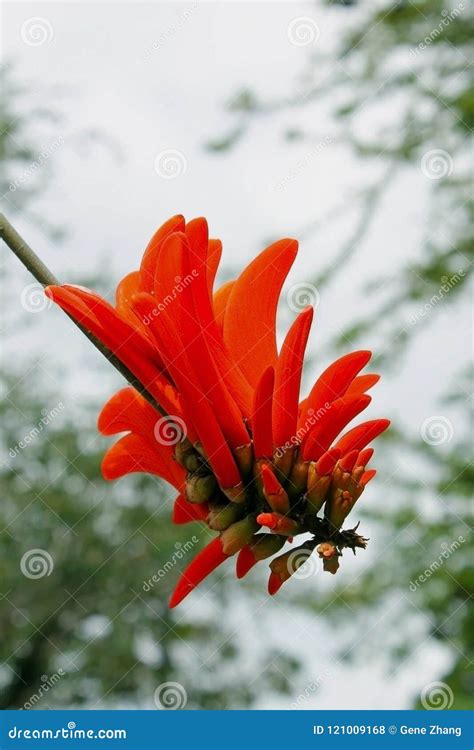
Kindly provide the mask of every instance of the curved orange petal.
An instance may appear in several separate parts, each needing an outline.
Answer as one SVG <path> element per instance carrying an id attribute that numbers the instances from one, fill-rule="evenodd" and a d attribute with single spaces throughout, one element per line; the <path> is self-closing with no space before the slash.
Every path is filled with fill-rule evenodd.
<path id="1" fill-rule="evenodd" d="M 333 402 L 307 434 L 304 439 L 302 450 L 304 460 L 310 460 L 317 461 L 325 451 L 327 451 L 332 442 L 342 429 L 370 403 L 371 397 L 367 395 L 358 395 L 346 398 L 344 397 Z M 347 450 L 341 450 L 341 454 L 347 453 Z M 338 443 L 335 447 L 342 448 Z"/>
<path id="2" fill-rule="evenodd" d="M 305 350 L 313 317 L 313 309 L 308 306 L 297 318 L 291 327 L 285 339 L 277 361 L 275 373 L 275 384 L 273 394 L 272 422 L 273 426 L 273 440 L 276 448 L 286 445 L 297 432 L 299 391 Z"/>
<path id="3" fill-rule="evenodd" d="M 380 379 L 380 375 L 376 374 L 366 374 L 355 377 L 353 381 L 350 384 L 344 395 L 354 395 L 358 393 L 364 393 L 375 385 Z"/>
<path id="4" fill-rule="evenodd" d="M 390 419 L 375 419 L 363 423 L 353 428 L 342 436 L 335 446 L 341 450 L 341 453 L 346 453 L 350 450 L 354 449 L 361 450 L 367 446 L 371 442 L 389 427 L 390 423 Z"/>
<path id="5" fill-rule="evenodd" d="M 228 301 L 224 322 L 224 341 L 234 361 L 242 371 L 251 385 L 255 386 L 264 369 L 270 365 L 275 366 L 277 358 L 276 335 L 276 314 L 278 301 L 281 289 L 297 253 L 298 244 L 296 240 L 283 239 L 270 246 L 251 262 L 235 282 Z"/>
<path id="6" fill-rule="evenodd" d="M 104 479 L 109 480 L 116 479 L 130 473 L 139 472 L 149 473 L 159 476 L 180 491 L 184 490 L 186 475 L 185 471 L 173 458 L 173 453 L 171 447 L 163 445 L 157 442 L 152 446 L 150 442 L 140 435 L 130 434 L 123 437 L 108 449 L 104 456 L 101 467 Z"/>
<path id="7" fill-rule="evenodd" d="M 140 291 L 153 293 L 155 276 L 156 271 L 159 266 L 159 259 L 162 243 L 171 233 L 179 231 L 183 232 L 185 228 L 185 221 L 183 215 L 177 215 L 172 217 L 157 230 L 150 241 L 143 256 L 140 268 Z"/>
<path id="8" fill-rule="evenodd" d="M 222 243 L 220 240 L 210 239 L 208 243 L 207 266 L 207 280 L 209 297 L 212 298 L 214 284 L 222 254 Z"/>
<path id="9" fill-rule="evenodd" d="M 274 369 L 270 366 L 264 370 L 255 389 L 251 420 L 255 459 L 271 458 L 273 454 L 272 419 L 272 399 L 274 384 Z"/>
<path id="10" fill-rule="evenodd" d="M 358 373 L 367 363 L 371 356 L 371 351 L 357 351 L 345 355 L 334 362 L 327 368 L 317 380 L 306 401 L 305 408 L 300 417 L 300 423 L 304 422 L 307 418 L 310 411 L 316 412 L 326 404 L 330 403 L 343 396 L 352 381 Z"/>
<path id="11" fill-rule="evenodd" d="M 185 569 L 181 576 L 169 602 L 169 607 L 174 608 L 200 583 L 221 564 L 230 557 L 223 552 L 221 538 L 217 537 L 201 550 Z"/>
<path id="12" fill-rule="evenodd" d="M 213 309 L 216 322 L 221 331 L 223 330 L 225 313 L 229 298 L 236 280 L 229 280 L 222 285 L 213 295 Z"/>

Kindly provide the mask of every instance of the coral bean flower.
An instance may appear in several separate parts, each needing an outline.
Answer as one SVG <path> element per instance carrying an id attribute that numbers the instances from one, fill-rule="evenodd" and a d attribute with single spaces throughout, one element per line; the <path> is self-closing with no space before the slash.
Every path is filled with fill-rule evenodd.
<path id="1" fill-rule="evenodd" d="M 187 223 L 179 214 L 158 229 L 145 251 L 139 269 L 126 275 L 117 286 L 114 306 L 88 289 L 66 284 L 47 287 L 46 294 L 113 352 L 144 386 L 168 416 L 163 417 L 133 386 L 124 388 L 110 398 L 100 413 L 98 428 L 105 436 L 125 433 L 105 454 L 101 470 L 108 481 L 136 471 L 154 474 L 169 482 L 178 492 L 172 517 L 175 523 L 202 522 L 217 534 L 186 567 L 169 602 L 172 608 L 181 602 L 203 579 L 228 558 L 236 554 L 236 573 L 240 579 L 259 561 L 272 557 L 268 592 L 273 595 L 311 554 L 320 555 L 324 569 L 335 574 L 343 549 L 365 548 L 366 540 L 353 529 L 342 529 L 345 519 L 376 472 L 366 467 L 374 451 L 366 447 L 390 425 L 387 419 L 368 420 L 339 435 L 370 402 L 367 392 L 379 379 L 377 374 L 360 374 L 372 355 L 369 351 L 353 351 L 334 362 L 320 376 L 306 398 L 300 401 L 300 385 L 305 351 L 314 312 L 310 306 L 299 312 L 278 352 L 275 327 L 277 306 L 281 288 L 297 254 L 297 241 L 282 238 L 261 252 L 237 278 L 214 291 L 214 282 L 221 254 L 221 242 L 209 238 L 207 222 L 201 217 Z M 294 537 L 305 534 L 303 544 L 292 548 Z"/>

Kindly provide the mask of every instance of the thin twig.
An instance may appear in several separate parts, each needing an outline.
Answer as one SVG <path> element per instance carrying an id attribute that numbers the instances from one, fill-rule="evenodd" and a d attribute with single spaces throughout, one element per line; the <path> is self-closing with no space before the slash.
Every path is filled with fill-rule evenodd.
<path id="1" fill-rule="evenodd" d="M 44 286 L 61 284 L 58 280 L 15 229 L 4 215 L 0 213 L 0 237 L 36 279 Z M 137 378 L 133 374 L 107 347 L 71 316 L 67 315 L 87 337 L 102 354 L 125 378 L 159 413 L 166 417 L 169 416 L 166 412 Z"/>

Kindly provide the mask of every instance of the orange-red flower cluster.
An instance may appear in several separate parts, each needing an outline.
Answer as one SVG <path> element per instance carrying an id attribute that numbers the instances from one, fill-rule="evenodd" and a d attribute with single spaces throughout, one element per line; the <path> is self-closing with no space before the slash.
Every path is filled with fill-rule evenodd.
<path id="1" fill-rule="evenodd" d="M 169 416 L 163 417 L 131 386 L 113 395 L 99 416 L 99 430 L 106 435 L 125 433 L 106 453 L 101 467 L 106 480 L 141 470 L 163 478 L 178 490 L 173 516 L 174 523 L 203 522 L 219 534 L 196 556 L 181 576 L 169 605 L 176 606 L 199 582 L 230 556 L 237 554 L 237 577 L 242 577 L 259 561 L 277 554 L 299 534 L 306 534 L 303 544 L 272 559 L 269 590 L 272 595 L 314 551 L 322 558 L 324 569 L 335 573 L 342 549 L 364 547 L 366 542 L 355 530 L 342 530 L 344 520 L 376 471 L 366 468 L 374 450 L 366 447 L 390 424 L 385 418 L 366 421 L 340 436 L 341 431 L 371 402 L 367 391 L 379 380 L 379 375 L 360 373 L 371 357 L 370 351 L 355 351 L 340 358 L 323 372 L 305 399 L 300 401 L 300 386 L 305 349 L 313 316 L 312 307 L 305 308 L 296 318 L 278 352 L 275 331 L 277 306 L 281 289 L 297 253 L 297 241 L 283 238 L 259 254 L 237 278 L 214 291 L 214 282 L 221 254 L 221 242 L 209 238 L 207 222 L 200 218 L 186 223 L 181 215 L 167 221 L 150 240 L 139 269 L 127 275 L 117 286 L 115 306 L 89 290 L 71 285 L 49 286 L 46 294 L 104 343 L 129 369 Z"/>

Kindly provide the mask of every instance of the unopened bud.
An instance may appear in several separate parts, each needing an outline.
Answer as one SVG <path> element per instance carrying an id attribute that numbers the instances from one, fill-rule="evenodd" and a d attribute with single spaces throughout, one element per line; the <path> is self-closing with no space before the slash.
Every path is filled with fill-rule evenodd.
<path id="1" fill-rule="evenodd" d="M 232 555 L 239 551 L 243 546 L 247 544 L 258 529 L 258 524 L 256 523 L 255 516 L 249 516 L 229 526 L 221 535 L 222 546 L 223 552 L 227 555 Z"/>
<path id="2" fill-rule="evenodd" d="M 235 503 L 220 504 L 211 502 L 210 505 L 210 511 L 207 520 L 208 526 L 212 529 L 218 531 L 223 531 L 242 517 L 244 511 L 243 506 Z"/>
<path id="3" fill-rule="evenodd" d="M 216 490 L 217 484 L 215 477 L 212 475 L 208 475 L 201 477 L 195 475 L 188 478 L 186 482 L 185 491 L 185 495 L 187 500 L 192 503 L 201 503 L 210 499 Z"/>

